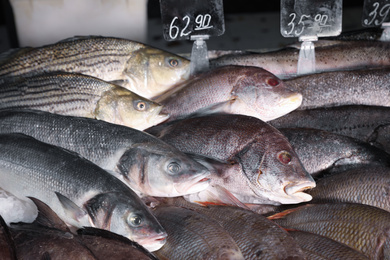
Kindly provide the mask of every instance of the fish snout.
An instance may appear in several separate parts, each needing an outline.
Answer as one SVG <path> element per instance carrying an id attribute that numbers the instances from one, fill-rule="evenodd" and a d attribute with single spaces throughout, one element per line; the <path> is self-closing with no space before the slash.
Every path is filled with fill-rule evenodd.
<path id="1" fill-rule="evenodd" d="M 144 247 L 149 251 L 151 252 L 159 250 L 166 242 L 167 234 L 165 231 L 162 231 L 153 236 L 137 240 L 137 244 L 138 243 Z"/>
<path id="2" fill-rule="evenodd" d="M 204 170 L 192 178 L 191 178 L 187 180 L 186 181 L 182 180 L 178 183 L 175 184 L 175 188 L 178 194 L 185 195 L 199 192 L 205 190 L 209 185 L 211 181 L 210 177 L 210 173 L 208 170 Z"/>
<path id="3" fill-rule="evenodd" d="M 289 196 L 298 198 L 302 200 L 302 202 L 309 201 L 312 199 L 312 196 L 304 192 L 306 190 L 314 188 L 316 185 L 315 181 L 313 180 L 314 181 L 292 182 L 288 184 L 284 187 L 284 192 Z"/>
<path id="4" fill-rule="evenodd" d="M 302 94 L 298 93 L 294 93 L 284 98 L 283 99 L 280 104 L 282 107 L 287 106 L 299 107 L 302 104 L 303 98 Z"/>

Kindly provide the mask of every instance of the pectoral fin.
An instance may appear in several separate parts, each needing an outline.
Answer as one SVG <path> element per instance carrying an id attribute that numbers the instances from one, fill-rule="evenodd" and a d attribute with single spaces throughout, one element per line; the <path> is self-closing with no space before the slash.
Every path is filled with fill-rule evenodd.
<path id="1" fill-rule="evenodd" d="M 75 203 L 65 196 L 57 192 L 55 192 L 55 193 L 61 204 L 67 217 L 70 219 L 75 220 L 79 226 L 81 221 L 87 214 L 87 212 L 86 212 L 81 208 L 75 204 Z"/>

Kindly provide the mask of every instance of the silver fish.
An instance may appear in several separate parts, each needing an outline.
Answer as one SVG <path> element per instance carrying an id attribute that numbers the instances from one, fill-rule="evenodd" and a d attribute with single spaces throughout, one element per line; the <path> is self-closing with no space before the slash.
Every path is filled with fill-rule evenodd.
<path id="1" fill-rule="evenodd" d="M 190 158 L 176 148 L 147 133 L 134 129 L 93 119 L 59 115 L 46 112 L 27 110 L 0 110 L 0 133 L 11 133 L 16 132 L 26 134 L 44 142 L 71 150 L 105 169 L 125 183 L 140 195 L 171 197 L 178 196 L 201 191 L 207 188 L 209 184 L 209 171 L 203 166 Z"/>
<path id="2" fill-rule="evenodd" d="M 68 224 L 78 227 L 89 226 L 105 229 L 124 236 L 140 244 L 150 251 L 158 250 L 165 243 L 166 233 L 155 217 L 135 193 L 120 181 L 96 165 L 72 152 L 55 146 L 44 143 L 22 134 L 2 134 L 0 138 L 0 148 L 2 152 L 0 156 L 0 187 L 25 201 L 27 196 L 35 197 L 48 205 L 63 220 Z"/>

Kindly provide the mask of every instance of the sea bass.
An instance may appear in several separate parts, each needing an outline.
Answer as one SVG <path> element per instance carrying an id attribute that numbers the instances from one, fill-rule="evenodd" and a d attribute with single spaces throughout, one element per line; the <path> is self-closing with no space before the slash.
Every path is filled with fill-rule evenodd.
<path id="1" fill-rule="evenodd" d="M 277 128 L 311 128 L 323 130 L 343 135 L 349 136 L 374 145 L 390 153 L 390 136 L 389 132 L 390 118 L 390 107 L 372 106 L 343 106 L 324 108 L 318 108 L 302 110 L 296 110 L 284 116 L 268 122 L 270 124 Z"/>
<path id="2" fill-rule="evenodd" d="M 179 196 L 204 190 L 209 184 L 209 172 L 205 167 L 193 160 L 173 146 L 166 143 L 151 135 L 141 131 L 127 127 L 87 118 L 58 115 L 46 112 L 27 110 L 0 110 L 0 133 L 22 133 L 33 137 L 43 142 L 62 147 L 73 151 L 108 171 L 125 183 L 140 195 L 171 197 L 172 196 Z"/>
<path id="3" fill-rule="evenodd" d="M 204 215 L 192 210 L 180 207 L 170 206 L 157 206 L 153 211 L 159 221 L 167 232 L 168 236 L 167 241 L 161 249 L 155 252 L 156 256 L 162 259 L 224 259 L 239 260 L 244 258 L 238 246 L 229 233 L 214 220 Z"/>
<path id="4" fill-rule="evenodd" d="M 389 231 L 390 219 L 390 212 L 374 207 L 362 204 L 344 203 L 334 203 L 330 204 L 310 204 L 282 212 L 269 217 L 279 225 L 285 228 L 296 229 L 324 236 L 345 244 L 363 253 L 371 259 L 389 259 L 390 255 L 390 235 Z"/>
<path id="5" fill-rule="evenodd" d="M 126 259 L 141 259 L 145 260 L 149 259 L 156 260 L 154 256 L 144 248 L 122 236 L 113 233 L 106 230 L 88 227 L 78 230 L 77 234 L 72 233 L 66 224 L 44 203 L 34 198 L 30 198 L 38 208 L 38 215 L 36 219 L 33 223 L 13 223 L 9 229 L 13 245 L 14 243 L 16 254 L 18 259 L 56 259 L 60 260 L 73 259 L 89 259 L 94 260 L 111 258 L 122 259 L 126 256 Z"/>
<path id="6" fill-rule="evenodd" d="M 27 196 L 35 197 L 48 205 L 63 220 L 68 224 L 78 227 L 89 226 L 105 229 L 124 236 L 140 244 L 150 251 L 158 250 L 165 242 L 166 233 L 155 217 L 137 195 L 122 182 L 91 162 L 70 151 L 44 143 L 22 134 L 2 134 L 0 138 L 0 148 L 2 152 L 0 156 L 0 187 L 25 201 Z"/>
<path id="7" fill-rule="evenodd" d="M 83 36 L 66 39 L 56 43 L 36 48 L 23 48 L 10 54 L 8 58 L 3 59 L 0 63 L 0 77 L 7 76 L 23 75 L 33 73 L 39 73 L 53 71 L 57 71 L 76 72 L 96 77 L 108 81 L 120 82 L 126 88 L 143 97 L 150 98 L 168 89 L 173 85 L 189 78 L 190 74 L 190 64 L 189 60 L 168 52 L 151 47 L 141 43 L 125 39 L 109 37 L 93 36 Z"/>
<path id="8" fill-rule="evenodd" d="M 318 129 L 304 128 L 280 128 L 279 130 L 287 137 L 301 161 L 305 169 L 313 176 L 317 176 L 325 171 L 330 172 L 336 170 L 338 171 L 349 167 L 353 167 L 357 164 L 361 165 L 366 164 L 374 165 L 374 164 L 390 166 L 390 154 L 366 142 L 350 137 Z"/>
<path id="9" fill-rule="evenodd" d="M 390 106 L 390 68 L 379 68 L 375 69 L 365 69 L 345 71 L 324 72 L 301 76 L 286 80 L 285 83 L 292 89 L 302 94 L 303 98 L 302 105 L 297 109 L 308 109 L 322 107 L 327 107 L 349 105 Z"/>
<path id="10" fill-rule="evenodd" d="M 269 203 L 273 204 L 284 203 L 297 203 L 312 200 L 304 191 L 315 186 L 315 182 L 303 167 L 299 159 L 288 140 L 278 130 L 259 119 L 252 117 L 240 115 L 215 114 L 206 116 L 190 118 L 171 122 L 150 128 L 145 130 L 186 153 L 195 154 L 211 158 L 231 166 L 234 170 L 228 174 L 223 172 L 221 176 L 211 175 L 211 186 L 219 185 L 231 193 L 239 200 L 244 203 Z"/>
<path id="11" fill-rule="evenodd" d="M 97 78 L 76 73 L 58 72 L 36 74 L 26 77 L 13 77 L 0 80 L 0 109 L 5 108 L 27 108 L 40 110 L 60 114 L 93 118 L 127 126 L 142 130 L 165 121 L 169 116 L 165 114 L 159 114 L 162 108 L 161 105 L 140 96 L 124 88 L 104 81 Z"/>
<path id="12" fill-rule="evenodd" d="M 288 85 L 264 69 L 256 67 L 236 66 L 223 66 L 198 75 L 195 77 L 175 87 L 153 100 L 163 106 L 162 113 L 170 115 L 169 121 L 188 116 L 194 113 L 203 114 L 222 112 L 232 114 L 239 114 L 251 116 L 267 121 L 274 119 L 286 114 L 299 107 L 302 101 L 302 94 L 290 90 Z"/>
<path id="13" fill-rule="evenodd" d="M 312 190 L 308 192 L 313 196 L 313 203 L 326 203 L 347 202 L 364 204 L 374 206 L 390 212 L 390 200 L 387 192 L 390 190 L 390 167 L 374 165 L 364 165 L 355 168 L 346 170 L 333 175 L 323 177 L 317 181 L 317 186 Z"/>
<path id="14" fill-rule="evenodd" d="M 288 233 L 273 222 L 269 220 L 265 217 L 249 210 L 232 206 L 224 206 L 216 205 L 200 206 L 196 204 L 190 203 L 179 197 L 180 198 L 170 198 L 159 200 L 163 204 L 188 209 L 201 214 L 210 219 L 217 222 L 235 240 L 241 251 L 245 259 L 306 259 L 305 255 L 300 247 L 297 243 Z"/>
<path id="15" fill-rule="evenodd" d="M 378 41 L 347 41 L 340 44 L 327 44 L 315 48 L 316 67 L 316 72 L 358 69 L 378 67 L 390 65 L 390 43 Z M 261 67 L 280 78 L 285 79 L 293 77 L 297 75 L 297 67 L 299 55 L 299 49 L 290 47 L 270 52 L 258 53 L 254 54 L 230 55 L 222 56 L 218 58 L 210 60 L 210 66 L 215 67 L 229 65 L 236 65 Z M 321 45 L 321 40 L 317 42 Z"/>

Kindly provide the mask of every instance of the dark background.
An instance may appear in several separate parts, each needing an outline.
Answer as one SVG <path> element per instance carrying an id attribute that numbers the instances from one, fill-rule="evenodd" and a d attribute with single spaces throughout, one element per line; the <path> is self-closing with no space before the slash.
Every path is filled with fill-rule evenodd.
<path id="1" fill-rule="evenodd" d="M 223 1 L 224 9 L 224 14 L 248 13 L 252 13 L 273 12 L 280 10 L 280 1 L 270 0 L 265 1 L 247 0 L 238 0 L 236 1 L 228 0 Z M 0 25 L 6 25 L 8 34 L 10 41 L 10 45 L 12 49 L 18 47 L 17 39 L 11 6 L 10 5 L 9 0 L 1 0 L 0 11 Z M 148 18 L 161 18 L 159 0 L 148 0 Z M 364 0 L 343 0 L 343 9 L 350 7 L 359 7 L 363 8 Z"/>

